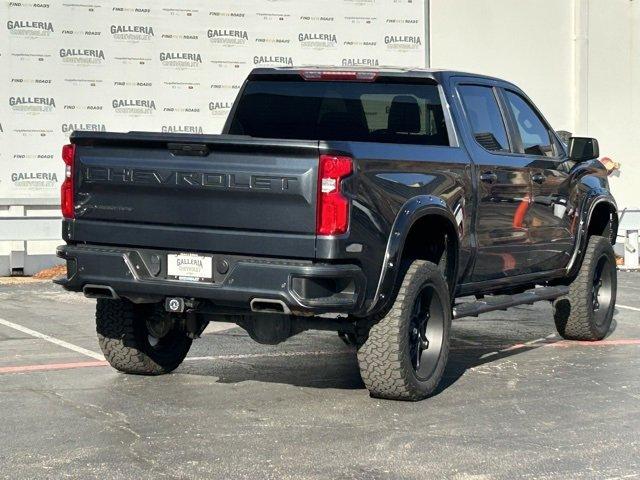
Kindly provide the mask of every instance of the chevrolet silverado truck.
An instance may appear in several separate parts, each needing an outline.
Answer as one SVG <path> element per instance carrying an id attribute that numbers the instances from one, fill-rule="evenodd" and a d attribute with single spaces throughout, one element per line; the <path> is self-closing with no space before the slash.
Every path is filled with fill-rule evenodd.
<path id="1" fill-rule="evenodd" d="M 99 344 L 111 366 L 125 373 L 155 375 L 175 370 L 210 320 L 234 322 L 258 342 L 274 345 L 308 329 L 333 330 L 355 347 L 363 381 L 373 397 L 416 401 L 435 393 L 447 362 L 452 319 L 544 300 L 553 302 L 555 323 L 562 338 L 586 341 L 602 339 L 610 329 L 616 296 L 616 266 L 612 246 L 618 229 L 617 210 L 595 139 L 576 136 L 564 143 L 524 92 L 511 83 L 491 77 L 451 71 L 400 69 L 353 70 L 317 68 L 257 68 L 246 78 L 220 135 L 145 133 L 74 132 L 62 152 L 67 174 L 62 186 L 63 244 L 57 254 L 67 262 L 67 275 L 57 281 L 66 289 L 97 299 L 96 321 Z"/>

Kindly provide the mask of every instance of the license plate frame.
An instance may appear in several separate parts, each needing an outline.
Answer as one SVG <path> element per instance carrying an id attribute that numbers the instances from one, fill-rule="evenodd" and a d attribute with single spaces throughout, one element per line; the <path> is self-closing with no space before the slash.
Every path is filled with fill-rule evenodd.
<path id="1" fill-rule="evenodd" d="M 195 283 L 213 283 L 213 257 L 211 256 L 194 253 L 179 252 L 175 253 L 167 254 L 166 259 L 167 270 L 166 279 Z"/>

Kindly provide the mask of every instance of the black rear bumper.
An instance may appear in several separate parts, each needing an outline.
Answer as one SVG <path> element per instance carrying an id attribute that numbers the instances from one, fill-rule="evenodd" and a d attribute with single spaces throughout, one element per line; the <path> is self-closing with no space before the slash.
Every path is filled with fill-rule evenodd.
<path id="1" fill-rule="evenodd" d="M 251 313 L 251 302 L 256 299 L 280 300 L 292 314 L 301 315 L 328 313 L 357 313 L 362 311 L 366 285 L 365 276 L 357 265 L 318 263 L 307 261 L 213 254 L 213 282 L 197 283 L 166 279 L 166 255 L 174 252 L 163 250 L 124 248 L 92 245 L 65 245 L 57 248 L 57 255 L 67 261 L 67 277 L 55 281 L 67 290 L 81 292 L 86 285 L 110 287 L 118 296 L 139 302 L 160 301 L 167 297 L 182 297 L 208 301 L 223 312 Z"/>

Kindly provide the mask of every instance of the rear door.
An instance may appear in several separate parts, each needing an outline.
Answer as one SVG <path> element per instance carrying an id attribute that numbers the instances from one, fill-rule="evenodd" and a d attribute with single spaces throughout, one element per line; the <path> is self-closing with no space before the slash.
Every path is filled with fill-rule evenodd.
<path id="1" fill-rule="evenodd" d="M 520 218 L 531 197 L 531 180 L 528 159 L 516 154 L 512 137 L 499 96 L 498 86 L 494 81 L 459 78 L 454 84 L 467 128 L 462 129 L 465 143 L 472 157 L 477 188 L 476 238 L 477 244 L 476 259 L 471 281 L 477 282 L 524 274 L 530 272 L 531 262 L 529 251 L 531 243 L 526 223 Z"/>

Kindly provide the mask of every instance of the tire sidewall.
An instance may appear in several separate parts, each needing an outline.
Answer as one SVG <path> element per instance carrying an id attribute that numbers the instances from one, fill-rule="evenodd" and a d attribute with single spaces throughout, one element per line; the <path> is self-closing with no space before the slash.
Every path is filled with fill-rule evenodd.
<path id="1" fill-rule="evenodd" d="M 449 352 L 451 321 L 451 311 L 447 306 L 451 304 L 448 286 L 441 273 L 434 264 L 424 262 L 413 274 L 404 278 L 403 282 L 406 289 L 402 302 L 402 316 L 400 324 L 400 328 L 403 369 L 410 378 L 406 378 L 420 396 L 425 396 L 431 394 L 438 384 L 446 367 Z M 416 299 L 426 286 L 431 286 L 440 298 L 443 308 L 443 335 L 441 351 L 435 368 L 428 378 L 419 377 L 412 364 L 410 353 L 410 339 L 411 317 Z"/>
<path id="2" fill-rule="evenodd" d="M 617 277 L 615 256 L 612 246 L 607 240 L 602 237 L 592 237 L 592 239 L 598 238 L 593 250 L 592 259 L 586 267 L 586 274 L 588 279 L 593 282 L 597 266 L 600 260 L 604 255 L 608 260 L 608 264 L 604 266 L 611 269 L 611 300 L 604 321 L 598 325 L 595 319 L 595 311 L 591 308 L 588 309 L 589 315 L 589 323 L 594 334 L 599 337 L 604 338 L 609 331 L 612 321 L 615 308 L 615 302 L 617 291 Z M 593 298 L 591 289 L 589 288 L 579 293 L 587 297 L 583 300 L 590 306 Z"/>

